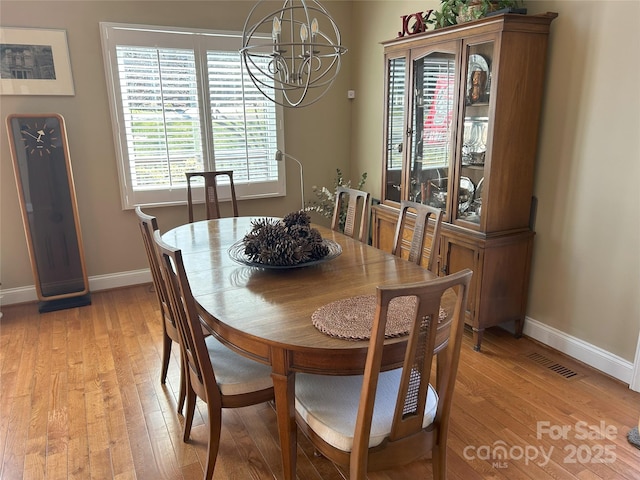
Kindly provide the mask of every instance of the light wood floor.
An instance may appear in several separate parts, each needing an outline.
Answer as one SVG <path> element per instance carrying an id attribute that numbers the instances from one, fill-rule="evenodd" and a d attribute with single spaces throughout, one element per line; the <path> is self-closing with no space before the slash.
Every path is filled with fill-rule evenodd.
<path id="1" fill-rule="evenodd" d="M 151 286 L 147 285 L 92 294 L 93 305 L 39 315 L 36 304 L 4 306 L 0 326 L 0 476 L 3 480 L 30 479 L 200 479 L 206 449 L 204 407 L 200 404 L 189 445 L 181 441 L 182 417 L 175 413 L 178 382 L 177 347 L 174 351 L 167 386 L 160 385 L 161 326 Z M 630 391 L 627 386 L 524 338 L 517 341 L 500 329 L 486 333 L 482 354 L 472 351 L 469 331 L 465 335 L 450 431 L 449 478 L 459 480 L 489 479 L 637 479 L 640 471 L 640 451 L 627 442 L 627 432 L 637 424 L 640 413 L 640 394 Z M 221 447 L 214 478 L 218 480 L 282 479 L 275 413 L 271 404 L 224 411 Z M 299 436 L 298 473 L 299 480 L 342 480 L 347 476 L 323 458 L 315 457 L 306 438 Z M 370 480 L 414 480 L 432 477 L 430 463 L 425 460 L 391 472 L 370 473 Z"/>

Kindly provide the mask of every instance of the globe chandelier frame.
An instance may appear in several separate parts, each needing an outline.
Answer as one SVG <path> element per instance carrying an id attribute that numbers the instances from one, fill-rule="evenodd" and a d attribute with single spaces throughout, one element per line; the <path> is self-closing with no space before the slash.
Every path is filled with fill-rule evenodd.
<path id="1" fill-rule="evenodd" d="M 272 10 L 265 5 L 265 0 L 261 0 L 253 7 L 248 16 L 243 29 L 242 47 L 240 51 L 243 65 L 249 77 L 260 93 L 273 102 L 284 107 L 302 107 L 314 104 L 324 96 L 334 82 L 341 68 L 341 56 L 347 52 L 347 48 L 341 45 L 341 37 L 339 29 L 334 19 L 320 3 L 314 0 L 285 0 L 280 9 Z M 271 31 L 271 40 L 264 34 Z"/>

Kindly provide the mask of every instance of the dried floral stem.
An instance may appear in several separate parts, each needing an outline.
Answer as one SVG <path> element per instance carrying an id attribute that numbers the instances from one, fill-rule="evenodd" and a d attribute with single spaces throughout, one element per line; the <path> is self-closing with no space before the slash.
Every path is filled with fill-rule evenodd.
<path id="1" fill-rule="evenodd" d="M 342 171 L 340 169 L 336 169 L 337 174 L 332 191 L 325 187 L 318 187 L 314 185 L 312 189 L 317 199 L 306 203 L 304 211 L 314 212 L 326 218 L 332 219 L 335 206 L 336 193 L 338 186 L 343 186 L 351 189 L 351 180 L 345 181 Z M 364 171 L 358 183 L 357 189 L 361 190 L 367 179 L 367 173 Z M 346 210 L 340 214 L 340 225 L 343 227 L 346 214 Z"/>

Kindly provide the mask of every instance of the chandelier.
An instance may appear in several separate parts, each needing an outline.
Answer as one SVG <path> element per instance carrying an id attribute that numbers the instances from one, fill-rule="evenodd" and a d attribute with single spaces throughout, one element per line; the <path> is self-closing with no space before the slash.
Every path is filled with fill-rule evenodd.
<path id="1" fill-rule="evenodd" d="M 240 51 L 244 66 L 252 82 L 265 97 L 277 104 L 287 107 L 301 107 L 310 105 L 318 101 L 328 90 L 336 78 L 341 66 L 341 57 L 347 50 L 340 42 L 340 32 L 334 20 L 325 8 L 314 0 L 285 0 L 281 8 L 277 10 L 271 10 L 260 0 L 250 12 L 243 30 L 243 45 Z"/>

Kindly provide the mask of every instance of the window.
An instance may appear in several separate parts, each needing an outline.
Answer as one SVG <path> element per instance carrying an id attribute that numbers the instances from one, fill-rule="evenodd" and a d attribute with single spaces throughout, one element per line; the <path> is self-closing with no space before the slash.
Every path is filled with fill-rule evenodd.
<path id="1" fill-rule="evenodd" d="M 233 170 L 238 198 L 246 198 L 285 195 L 283 163 L 275 161 L 275 152 L 282 143 L 282 109 L 262 95 L 244 73 L 239 52 L 242 41 L 241 33 L 207 31 L 106 23 L 100 23 L 120 182 L 123 208 L 132 208 L 136 205 L 178 204 L 186 201 L 186 172 L 200 170 Z M 224 185 L 221 194 L 225 197 Z"/>

